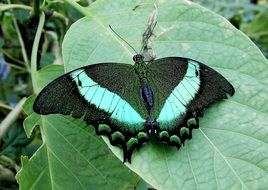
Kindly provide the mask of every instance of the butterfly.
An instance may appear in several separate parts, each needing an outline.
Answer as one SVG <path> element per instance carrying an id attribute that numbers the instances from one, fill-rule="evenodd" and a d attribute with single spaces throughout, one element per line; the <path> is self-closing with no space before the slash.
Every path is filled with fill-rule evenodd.
<path id="1" fill-rule="evenodd" d="M 185 140 L 192 138 L 192 129 L 200 127 L 198 117 L 202 116 L 203 110 L 211 104 L 216 101 L 226 98 L 228 94 L 232 96 L 235 91 L 232 85 L 220 74 L 211 68 L 197 61 L 182 57 L 167 57 L 145 62 L 144 58 L 141 54 L 137 54 L 133 57 L 134 65 L 119 63 L 102 63 L 86 66 L 67 73 L 48 84 L 39 94 L 34 102 L 33 109 L 36 113 L 43 115 L 60 113 L 58 114 L 69 115 L 75 118 L 82 118 L 89 125 L 94 126 L 97 135 L 104 135 L 108 137 L 112 145 L 121 147 L 123 151 L 123 160 L 130 163 L 133 151 L 140 148 L 145 143 L 152 141 L 158 141 L 179 148 L 184 144 Z"/>

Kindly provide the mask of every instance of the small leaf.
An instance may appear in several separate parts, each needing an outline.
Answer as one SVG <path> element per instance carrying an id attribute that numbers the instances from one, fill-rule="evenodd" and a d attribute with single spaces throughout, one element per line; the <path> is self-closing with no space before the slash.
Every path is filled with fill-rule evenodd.
<path id="1" fill-rule="evenodd" d="M 28 138 L 30 138 L 31 135 L 33 130 L 38 123 L 40 119 L 40 116 L 38 114 L 34 113 L 33 113 L 30 115 L 24 120 L 23 125 L 25 131 Z"/>
<path id="2" fill-rule="evenodd" d="M 28 97 L 23 106 L 23 109 L 26 114 L 29 115 L 33 113 L 33 110 L 32 105 L 33 107 L 32 103 L 36 97 L 36 95 L 32 94 L 34 95 L 32 95 L 29 97 Z"/>

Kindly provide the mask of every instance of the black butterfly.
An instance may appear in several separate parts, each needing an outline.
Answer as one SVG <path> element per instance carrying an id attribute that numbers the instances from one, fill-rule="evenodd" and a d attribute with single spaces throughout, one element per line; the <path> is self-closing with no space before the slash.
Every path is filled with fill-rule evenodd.
<path id="1" fill-rule="evenodd" d="M 58 113 L 66 115 L 70 115 L 75 118 L 82 118 L 88 124 L 94 126 L 98 135 L 107 135 L 111 144 L 117 146 L 121 146 L 124 153 L 124 161 L 131 161 L 132 152 L 136 149 L 141 147 L 143 143 L 155 140 L 180 148 L 186 139 L 190 139 L 192 129 L 199 127 L 198 120 L 198 116 L 201 116 L 203 110 L 215 101 L 227 98 L 227 94 L 234 95 L 234 89 L 230 83 L 221 75 L 209 67 L 197 61 L 191 59 L 179 57 L 167 57 L 147 62 L 145 62 L 142 55 L 138 54 L 133 57 L 135 64 L 131 65 L 122 63 L 101 63 L 80 68 L 70 72 L 58 78 L 45 87 L 36 98 L 33 108 L 35 112 L 45 115 Z"/>

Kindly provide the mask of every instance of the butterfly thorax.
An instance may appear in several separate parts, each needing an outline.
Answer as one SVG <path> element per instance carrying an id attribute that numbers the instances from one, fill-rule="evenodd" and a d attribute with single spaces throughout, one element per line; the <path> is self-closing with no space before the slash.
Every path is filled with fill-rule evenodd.
<path id="1" fill-rule="evenodd" d="M 143 57 L 143 56 L 138 54 L 134 56 L 133 59 L 135 62 L 134 66 L 135 72 L 138 76 L 140 80 L 145 82 L 146 83 L 147 81 L 148 67 L 146 63 L 144 62 Z"/>

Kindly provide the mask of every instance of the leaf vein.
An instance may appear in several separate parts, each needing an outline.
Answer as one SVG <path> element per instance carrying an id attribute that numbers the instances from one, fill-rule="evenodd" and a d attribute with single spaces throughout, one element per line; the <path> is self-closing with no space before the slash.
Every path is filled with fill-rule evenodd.
<path id="1" fill-rule="evenodd" d="M 255 164 L 249 160 L 241 159 L 243 158 L 238 158 L 230 156 L 225 157 L 228 158 L 239 160 L 247 163 L 259 169 L 267 174 L 268 174 L 268 171 L 267 171 L 259 166 Z"/>
<path id="2" fill-rule="evenodd" d="M 75 150 L 81 157 L 82 158 L 98 173 L 99 173 L 101 177 L 105 180 L 110 187 L 111 189 L 115 189 L 113 187 L 102 173 L 91 163 L 90 162 L 88 159 L 75 148 L 72 143 L 71 143 L 56 129 L 47 119 L 48 124 L 49 122 L 51 126 L 66 142 L 74 149 L 72 150 Z"/>
<path id="3" fill-rule="evenodd" d="M 204 132 L 201 128 L 197 129 L 201 132 L 207 141 L 211 144 L 215 151 L 217 151 L 227 165 L 239 181 L 241 184 L 243 188 L 243 186 L 248 190 L 249 190 L 248 188 L 237 173 L 236 172 L 232 166 L 228 161 L 226 158 L 217 147 L 209 138 Z"/>
<path id="4" fill-rule="evenodd" d="M 197 189 L 199 189 L 199 185 L 198 185 L 196 177 L 194 173 L 194 172 L 190 158 L 189 153 L 188 146 L 187 144 L 186 149 L 187 155 L 189 164 L 190 166 L 191 172 L 192 172 L 195 183 Z"/>
<path id="5" fill-rule="evenodd" d="M 41 179 L 41 178 L 45 172 L 45 170 L 49 167 L 47 166 L 45 167 L 44 167 L 42 171 L 41 171 L 36 179 L 29 190 L 32 190 L 36 185 L 39 179 Z"/>
<path id="6" fill-rule="evenodd" d="M 215 161 L 215 155 L 216 151 L 214 149 L 213 158 L 213 169 L 216 183 L 217 187 L 218 190 L 219 190 L 219 184 L 216 172 L 215 167 L 215 163 L 216 159 Z"/>
<path id="7" fill-rule="evenodd" d="M 86 189 L 82 183 L 79 179 L 73 172 L 73 171 L 68 168 L 64 163 L 53 151 L 51 151 L 53 150 L 48 147 L 49 152 L 51 152 L 58 161 L 69 171 L 70 171 L 70 172 L 80 185 L 84 190 L 86 190 Z"/>
<path id="8" fill-rule="evenodd" d="M 233 133 L 243 136 L 247 137 L 259 142 L 264 144 L 267 145 L 268 145 L 268 143 L 264 141 L 248 135 L 240 132 L 230 130 L 217 128 L 206 127 L 202 129 L 218 130 L 225 131 L 226 132 Z"/>
<path id="9" fill-rule="evenodd" d="M 171 174 L 168 162 L 167 158 L 166 147 L 164 146 L 165 157 L 165 161 L 166 167 L 168 171 L 168 173 L 170 177 L 169 177 L 174 185 L 175 188 L 176 184 L 175 186 L 174 181 Z"/>

